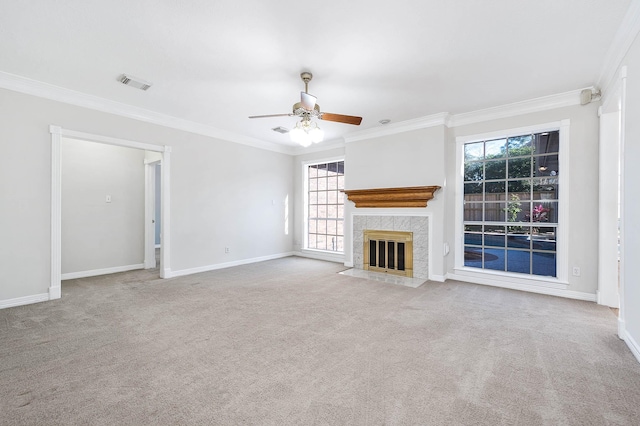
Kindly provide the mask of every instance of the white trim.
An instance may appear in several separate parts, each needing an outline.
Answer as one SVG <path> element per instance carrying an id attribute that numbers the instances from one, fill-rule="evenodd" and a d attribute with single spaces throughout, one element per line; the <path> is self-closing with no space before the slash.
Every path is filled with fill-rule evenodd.
<path id="1" fill-rule="evenodd" d="M 38 294 L 27 296 L 10 299 L 0 300 L 0 309 L 10 308 L 13 307 L 26 305 L 30 304 L 43 302 L 51 300 L 50 293 L 41 293 L 43 294 Z"/>
<path id="2" fill-rule="evenodd" d="M 344 137 L 346 143 L 363 140 L 431 127 L 442 125 L 452 128 L 470 124 L 545 111 L 552 109 L 580 105 L 580 93 L 582 89 L 567 92 L 531 99 L 474 111 L 452 115 L 446 112 L 431 115 L 419 118 L 386 125 L 382 127 L 373 128 L 351 133 Z M 593 90 L 591 86 L 584 89 Z"/>
<path id="3" fill-rule="evenodd" d="M 327 141 L 329 144 L 318 144 L 306 149 L 298 147 L 285 146 L 241 135 L 207 125 L 190 121 L 99 97 L 79 92 L 12 74 L 0 71 L 0 88 L 27 94 L 141 121 L 254 147 L 290 155 L 299 155 L 344 147 L 345 143 L 363 140 L 441 125 L 453 127 L 537 112 L 579 104 L 581 89 L 498 106 L 480 110 L 451 115 L 447 111 L 426 116 L 351 133 L 344 137 L 344 144 L 339 140 Z"/>
<path id="4" fill-rule="evenodd" d="M 309 166 L 319 164 L 337 162 L 345 162 L 345 167 L 346 169 L 345 155 L 343 155 L 328 157 L 319 159 L 307 160 L 301 162 L 302 172 L 302 187 L 303 195 L 302 199 L 303 205 L 303 230 L 301 251 L 309 250 L 308 247 L 308 200 L 308 170 Z M 343 216 L 343 233 L 345 229 L 344 224 L 346 220 Z M 345 186 L 346 184 L 346 175 L 345 177 Z M 343 245 L 344 243 L 344 234 L 343 236 Z M 346 201 L 345 203 L 345 210 L 346 208 Z"/>
<path id="5" fill-rule="evenodd" d="M 170 264 L 171 254 L 171 216 L 170 212 L 171 190 L 170 186 L 171 178 L 171 154 L 172 150 L 170 146 L 165 146 L 163 153 L 161 177 L 161 231 L 160 266 L 160 278 L 168 278 L 171 274 L 171 268 Z"/>
<path id="6" fill-rule="evenodd" d="M 556 230 L 557 235 L 556 260 L 556 271 L 558 280 L 562 282 L 568 282 L 569 278 L 569 248 L 568 243 L 569 239 L 570 217 L 571 206 L 569 201 L 570 175 L 570 119 L 565 119 L 560 121 L 559 146 L 559 166 L 560 172 L 558 176 L 558 183 L 560 188 L 558 202 L 560 206 L 558 216 L 558 226 Z"/>
<path id="7" fill-rule="evenodd" d="M 161 248 L 161 244 L 155 244 L 154 247 L 156 249 Z"/>
<path id="8" fill-rule="evenodd" d="M 446 125 L 450 118 L 449 113 L 444 112 L 401 122 L 388 124 L 381 127 L 377 127 L 351 133 L 344 137 L 346 143 L 375 138 L 383 136 L 392 135 L 404 132 L 442 125 Z"/>
<path id="9" fill-rule="evenodd" d="M 106 136 L 93 134 L 65 129 L 61 129 L 61 134 L 66 138 L 84 141 L 100 143 L 117 146 L 157 152 L 163 152 L 164 147 L 160 145 L 151 144 Z"/>
<path id="10" fill-rule="evenodd" d="M 599 190 L 598 205 L 598 280 L 597 303 L 603 305 L 619 308 L 618 284 L 619 280 L 618 231 L 619 183 L 619 172 L 620 154 L 619 150 L 620 138 L 620 112 L 617 110 L 601 114 L 599 120 L 599 167 L 598 186 Z"/>
<path id="11" fill-rule="evenodd" d="M 157 170 L 156 165 L 161 164 L 161 160 L 149 161 L 145 160 L 145 196 L 144 227 L 144 265 L 145 269 L 152 269 L 156 267 L 156 256 L 155 251 L 156 247 L 155 240 L 155 218 L 156 176 Z"/>
<path id="12" fill-rule="evenodd" d="M 435 275 L 435 274 L 431 276 L 430 281 L 445 282 L 446 280 L 446 276 L 444 275 Z"/>
<path id="13" fill-rule="evenodd" d="M 640 31 L 640 1 L 632 1 L 622 21 L 604 59 L 603 64 L 597 84 L 605 94 L 611 90 L 611 84 L 617 84 L 618 79 L 616 77 L 618 69 L 620 65 L 637 36 Z"/>
<path id="14" fill-rule="evenodd" d="M 625 330 L 624 333 L 624 339 L 623 339 L 638 362 L 640 362 L 640 346 L 629 333 Z"/>
<path id="15" fill-rule="evenodd" d="M 480 279 L 494 280 L 504 282 L 526 285 L 533 285 L 564 290 L 568 289 L 569 283 L 553 277 L 520 274 L 495 270 L 484 270 L 477 268 L 461 266 L 462 267 L 456 267 L 451 273 L 457 276 L 461 276 Z"/>
<path id="16" fill-rule="evenodd" d="M 49 296 L 49 300 L 53 300 L 61 298 L 61 287 L 50 287 L 48 290 Z"/>
<path id="17" fill-rule="evenodd" d="M 168 275 L 163 278 L 171 278 L 205 272 L 249 264 L 282 258 L 296 255 L 296 252 L 285 252 L 287 253 L 282 253 L 253 258 L 234 261 L 186 269 L 173 271 L 168 271 Z"/>
<path id="18" fill-rule="evenodd" d="M 51 198 L 50 202 L 51 214 L 51 253 L 50 276 L 49 295 L 61 297 L 61 215 L 61 149 L 62 129 L 58 126 L 51 125 L 49 130 L 51 134 Z"/>
<path id="19" fill-rule="evenodd" d="M 314 259 L 327 261 L 339 263 L 344 264 L 344 260 L 345 258 L 344 253 L 339 254 L 335 253 L 318 250 L 308 249 L 303 249 L 295 253 L 296 256 Z"/>
<path id="20" fill-rule="evenodd" d="M 559 108 L 580 105 L 580 93 L 583 89 L 532 99 L 475 111 L 453 115 L 449 121 L 448 127 L 456 127 L 481 122 L 528 114 Z M 585 89 L 593 89 L 591 86 Z"/>
<path id="21" fill-rule="evenodd" d="M 354 266 L 353 262 L 351 261 L 345 261 L 344 264 L 345 267 L 353 268 Z"/>
<path id="22" fill-rule="evenodd" d="M 506 280 L 498 279 L 498 274 L 494 277 L 483 277 L 467 275 L 458 272 L 463 272 L 458 270 L 457 272 L 449 273 L 445 276 L 449 279 L 477 284 L 523 291 L 562 297 L 567 298 L 596 302 L 596 295 L 591 293 L 586 293 L 568 290 L 564 288 L 558 288 L 558 286 L 534 284 L 523 282 L 517 282 L 514 280 Z"/>
<path id="23" fill-rule="evenodd" d="M 51 124 L 50 129 L 52 145 L 51 166 L 51 282 L 49 290 L 50 298 L 59 298 L 61 294 L 61 189 L 61 174 L 62 166 L 60 153 L 62 137 L 138 149 L 153 151 L 162 153 L 162 163 L 164 167 L 162 175 L 161 202 L 162 210 L 161 217 L 162 223 L 163 243 L 161 249 L 161 260 L 160 277 L 164 278 L 165 269 L 170 270 L 170 219 L 169 215 L 170 189 L 169 184 L 170 180 L 170 157 L 171 147 L 143 143 L 65 129 Z M 110 267 L 108 271 L 114 271 Z"/>
<path id="24" fill-rule="evenodd" d="M 565 289 L 568 284 L 568 264 L 569 208 L 568 191 L 561 189 L 558 201 L 560 205 L 557 232 L 556 268 L 557 278 L 546 279 L 535 275 L 528 275 L 516 276 L 506 272 L 490 271 L 464 267 L 463 257 L 464 253 L 463 210 L 462 196 L 463 192 L 463 148 L 465 143 L 520 135 L 555 130 L 559 130 L 559 167 L 561 171 L 558 175 L 559 185 L 568 187 L 567 181 L 569 173 L 570 120 L 566 119 L 560 121 L 511 129 L 494 131 L 480 134 L 462 136 L 456 137 L 456 171 L 454 193 L 455 204 L 454 255 L 454 269 L 459 273 L 452 273 L 457 276 L 460 272 L 469 271 L 469 277 L 474 273 L 490 276 L 503 276 L 510 280 L 523 280 L 518 289 L 524 289 L 528 286 L 545 285 L 540 283 L 548 282 L 557 285 L 559 289 Z"/>
<path id="25" fill-rule="evenodd" d="M 68 273 L 64 273 L 60 276 L 62 280 L 68 280 L 73 279 L 90 277 L 110 274 L 135 270 L 145 269 L 145 266 L 142 262 L 141 264 L 137 264 L 114 267 L 93 270 L 81 271 Z"/>
<path id="26" fill-rule="evenodd" d="M 114 101 L 23 77 L 0 71 L 0 88 L 6 89 L 39 97 L 103 112 L 162 126 L 233 142 L 266 150 L 287 154 L 293 153 L 291 148 L 238 134 L 206 125 Z"/>
<path id="27" fill-rule="evenodd" d="M 619 325 L 618 334 L 620 338 L 624 339 L 627 334 L 625 328 L 626 314 L 625 297 L 626 275 L 626 252 L 625 248 L 626 244 L 626 223 L 625 206 L 627 187 L 627 183 L 625 179 L 625 162 L 626 130 L 626 123 L 627 74 L 627 65 L 620 68 L 620 142 L 619 146 L 620 164 L 620 201 L 620 227 L 619 231 L 620 235 L 620 244 L 619 253 L 620 259 L 619 286 L 618 290 L 619 300 Z"/>

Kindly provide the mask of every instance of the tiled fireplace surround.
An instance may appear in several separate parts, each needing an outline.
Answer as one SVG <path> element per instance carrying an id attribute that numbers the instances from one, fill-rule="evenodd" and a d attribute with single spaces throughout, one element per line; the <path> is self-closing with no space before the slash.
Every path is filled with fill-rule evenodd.
<path id="1" fill-rule="evenodd" d="M 363 231 L 366 230 L 408 231 L 413 233 L 413 277 L 428 279 L 429 233 L 429 216 L 377 215 L 353 215 L 353 264 L 355 269 L 363 269 Z"/>

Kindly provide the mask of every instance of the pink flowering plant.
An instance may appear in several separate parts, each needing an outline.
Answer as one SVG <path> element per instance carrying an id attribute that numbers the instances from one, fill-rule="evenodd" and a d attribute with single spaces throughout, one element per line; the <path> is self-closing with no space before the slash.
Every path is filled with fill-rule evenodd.
<path id="1" fill-rule="evenodd" d="M 548 215 L 550 209 L 546 208 L 541 204 L 537 205 L 539 206 L 534 206 L 532 214 L 530 218 L 532 222 L 546 222 L 549 220 Z"/>
<path id="2" fill-rule="evenodd" d="M 541 203 L 533 208 L 531 215 L 527 214 L 526 216 L 527 220 L 531 220 L 533 222 L 548 222 L 549 220 L 548 214 L 551 209 L 545 208 Z M 534 226 L 531 229 L 532 234 L 539 234 L 539 228 Z"/>

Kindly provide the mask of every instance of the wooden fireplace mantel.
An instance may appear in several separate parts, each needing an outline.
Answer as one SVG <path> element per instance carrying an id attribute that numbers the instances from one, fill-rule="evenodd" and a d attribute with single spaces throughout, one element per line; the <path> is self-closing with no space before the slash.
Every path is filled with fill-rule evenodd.
<path id="1" fill-rule="evenodd" d="M 349 200 L 355 203 L 356 208 L 362 208 L 377 207 L 381 208 L 414 207 L 426 207 L 428 201 L 434 197 L 434 192 L 442 187 L 439 186 L 420 186 L 416 187 L 382 188 L 377 189 L 343 190 Z"/>

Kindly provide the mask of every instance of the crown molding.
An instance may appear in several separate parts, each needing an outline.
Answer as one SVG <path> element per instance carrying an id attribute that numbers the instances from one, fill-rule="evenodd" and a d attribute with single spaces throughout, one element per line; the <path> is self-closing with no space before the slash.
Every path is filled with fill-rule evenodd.
<path id="1" fill-rule="evenodd" d="M 292 148 L 275 144 L 223 130 L 207 125 L 183 119 L 91 95 L 12 74 L 0 71 L 0 88 L 74 105 L 166 127 L 215 138 L 237 143 L 262 149 L 292 155 Z"/>
<path id="2" fill-rule="evenodd" d="M 488 121 L 565 107 L 580 105 L 580 93 L 584 88 L 563 93 L 547 96 L 532 99 L 480 110 L 452 115 L 446 112 L 435 114 L 420 118 L 387 125 L 382 128 L 369 129 L 353 133 L 345 137 L 345 142 L 347 143 L 400 133 L 413 130 L 442 125 L 451 128 L 475 123 Z"/>
<path id="3" fill-rule="evenodd" d="M 449 118 L 449 113 L 443 112 L 419 118 L 386 125 L 370 129 L 354 132 L 344 137 L 346 143 L 375 138 L 420 129 L 442 125 L 446 125 Z"/>
<path id="4" fill-rule="evenodd" d="M 448 127 L 456 127 L 481 122 L 533 113 L 552 109 L 578 105 L 580 104 L 580 93 L 583 89 L 547 96 L 532 99 L 470 112 L 452 115 L 448 123 Z"/>
<path id="5" fill-rule="evenodd" d="M 291 155 L 297 155 L 344 147 L 346 143 L 369 139 L 437 126 L 455 127 L 474 123 L 487 121 L 580 104 L 580 93 L 582 89 L 568 92 L 455 115 L 444 112 L 351 133 L 344 137 L 344 142 L 337 140 L 307 148 L 284 146 L 241 135 L 203 124 L 190 121 L 94 96 L 0 71 L 0 88 L 6 89 L 116 115 L 166 127 L 224 140 L 275 152 Z"/>
<path id="6" fill-rule="evenodd" d="M 620 26 L 604 59 L 602 69 L 597 84 L 601 89 L 605 96 L 611 87 L 612 82 L 616 81 L 616 74 L 623 60 L 631 46 L 640 32 L 640 0 L 632 0 Z"/>

